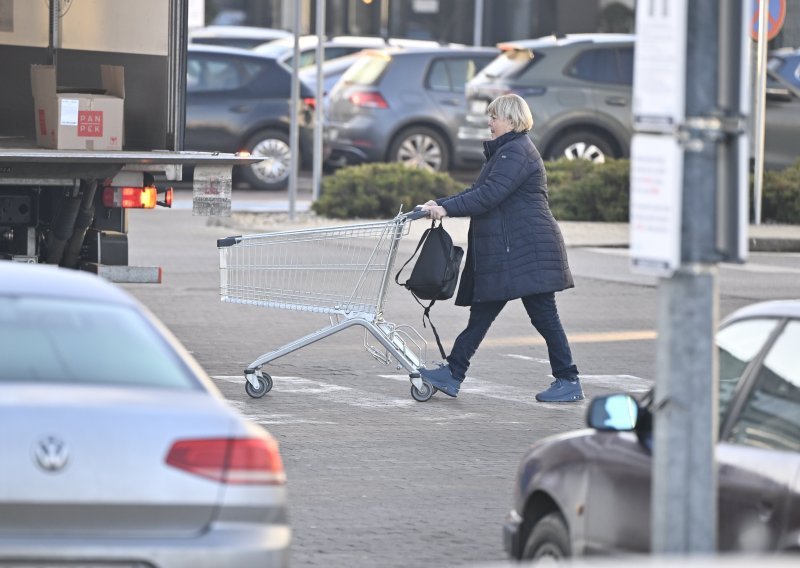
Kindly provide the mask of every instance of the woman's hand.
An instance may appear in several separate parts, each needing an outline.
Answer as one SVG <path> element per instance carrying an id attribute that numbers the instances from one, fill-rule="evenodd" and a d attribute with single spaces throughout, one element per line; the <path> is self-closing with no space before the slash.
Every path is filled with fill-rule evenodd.
<path id="1" fill-rule="evenodd" d="M 430 218 L 435 220 L 439 220 L 447 216 L 447 211 L 443 206 L 437 205 L 435 201 L 430 201 L 421 206 L 422 211 L 427 211 Z"/>

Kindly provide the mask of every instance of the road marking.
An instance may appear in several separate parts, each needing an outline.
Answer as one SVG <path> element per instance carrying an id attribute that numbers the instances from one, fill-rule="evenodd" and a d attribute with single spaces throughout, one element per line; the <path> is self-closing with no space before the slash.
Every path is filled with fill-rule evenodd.
<path id="1" fill-rule="evenodd" d="M 656 340 L 658 333 L 654 330 L 638 330 L 636 331 L 602 332 L 592 332 L 572 334 L 568 335 L 568 339 L 570 343 L 595 343 L 610 342 Z M 496 338 L 488 338 L 484 339 L 481 345 L 502 346 L 537 346 L 546 345 L 544 339 L 539 336 L 529 336 L 506 337 Z"/>
<path id="2" fill-rule="evenodd" d="M 401 399 L 377 394 L 366 389 L 357 389 L 328 382 L 293 376 L 274 376 L 275 390 L 277 395 L 290 393 L 316 396 L 326 402 L 370 409 L 393 408 L 411 408 L 420 404 L 409 397 Z M 563 403 L 541 403 L 535 400 L 535 393 L 545 389 L 547 385 L 532 382 L 524 387 L 500 384 L 470 376 L 461 388 L 460 394 L 485 397 L 524 405 L 551 408 L 563 408 Z M 584 391 L 599 388 L 620 392 L 637 393 L 647 392 L 652 387 L 652 381 L 631 375 L 581 375 Z M 227 400 L 233 407 L 255 422 L 265 425 L 304 424 L 336 425 L 336 422 L 309 419 L 288 414 L 280 414 L 263 411 L 256 402 Z M 474 412 L 454 412 L 452 407 L 425 404 L 424 414 L 416 414 L 415 419 L 435 423 L 440 423 L 474 419 L 480 416 Z M 244 376 L 216 375 L 212 379 L 244 385 Z M 410 378 L 405 374 L 382 374 L 377 377 L 408 383 Z M 536 359 L 521 355 L 510 354 L 506 356 L 548 364 L 546 360 Z"/>
<path id="3" fill-rule="evenodd" d="M 328 382 L 291 376 L 273 376 L 274 385 L 273 389 L 280 393 L 292 393 L 317 395 L 324 400 L 335 403 L 365 408 L 403 407 L 417 404 L 412 398 L 401 399 L 384 396 L 365 389 L 364 390 L 333 384 Z M 215 376 L 211 378 L 237 383 L 244 385 L 244 376 Z M 405 381 L 409 380 L 406 374 Z"/>

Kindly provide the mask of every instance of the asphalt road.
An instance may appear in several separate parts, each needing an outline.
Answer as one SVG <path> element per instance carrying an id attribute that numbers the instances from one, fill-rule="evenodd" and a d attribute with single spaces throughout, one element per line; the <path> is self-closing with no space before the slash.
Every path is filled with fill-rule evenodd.
<path id="1" fill-rule="evenodd" d="M 268 365 L 276 386 L 263 399 L 251 399 L 244 393 L 242 371 L 256 357 L 328 324 L 324 315 L 220 303 L 217 238 L 241 233 L 240 228 L 193 216 L 188 210 L 134 211 L 130 220 L 131 264 L 163 266 L 164 278 L 162 285 L 125 285 L 186 344 L 235 408 L 271 431 L 280 442 L 289 482 L 294 567 L 453 567 L 504 560 L 500 527 L 511 504 L 513 479 L 518 461 L 527 446 L 542 437 L 582 427 L 588 402 L 563 405 L 535 403 L 533 395 L 551 382 L 545 345 L 532 329 L 519 302 L 510 304 L 498 319 L 476 357 L 457 400 L 438 394 L 424 404 L 410 399 L 408 375 L 371 358 L 363 348 L 363 333 L 352 329 L 321 341 Z M 652 385 L 655 375 L 657 281 L 629 273 L 624 249 L 570 248 L 569 256 L 577 287 L 557 295 L 562 320 L 568 334 L 588 398 L 613 391 L 643 392 Z M 720 315 L 758 299 L 792 297 L 796 290 L 798 255 L 754 254 L 746 266 L 720 268 Z M 385 311 L 386 320 L 413 325 L 429 340 L 428 360 L 437 359 L 431 331 L 421 326 L 421 310 L 407 292 L 393 285 Z M 434 306 L 433 317 L 446 346 L 466 323 L 467 311 L 444 301 Z M 398 258 L 405 261 L 416 243 L 404 239 Z"/>

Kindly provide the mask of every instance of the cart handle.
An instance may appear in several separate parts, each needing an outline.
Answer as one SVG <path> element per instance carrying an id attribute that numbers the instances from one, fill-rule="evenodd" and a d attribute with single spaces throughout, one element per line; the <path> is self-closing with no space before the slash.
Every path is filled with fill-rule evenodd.
<path id="1" fill-rule="evenodd" d="M 232 246 L 237 244 L 242 241 L 242 236 L 233 236 L 231 237 L 227 237 L 217 240 L 217 247 L 219 248 Z"/>
<path id="2" fill-rule="evenodd" d="M 429 215 L 429 211 L 423 210 L 418 206 L 411 211 L 405 214 L 404 215 L 406 219 L 411 220 L 416 220 L 428 217 Z"/>

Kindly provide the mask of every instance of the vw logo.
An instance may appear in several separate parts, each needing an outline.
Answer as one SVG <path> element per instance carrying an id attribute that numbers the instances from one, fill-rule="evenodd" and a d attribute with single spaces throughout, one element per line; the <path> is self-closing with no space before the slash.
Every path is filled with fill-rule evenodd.
<path id="1" fill-rule="evenodd" d="M 68 462 L 69 454 L 65 443 L 53 436 L 49 436 L 38 441 L 35 445 L 33 451 L 37 463 L 44 471 L 55 472 L 64 468 Z"/>

